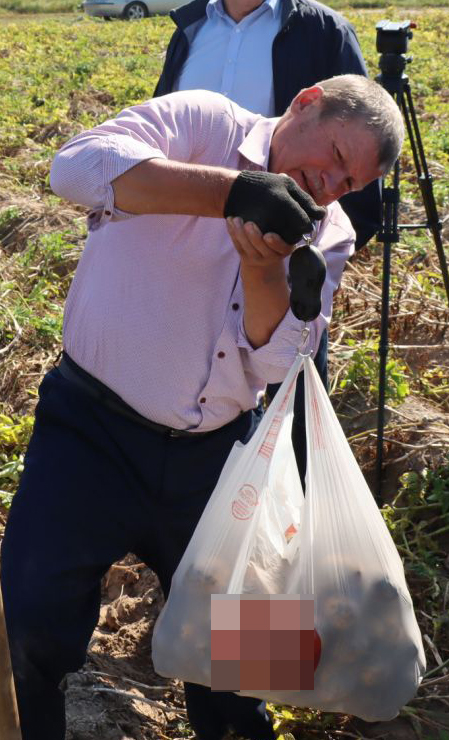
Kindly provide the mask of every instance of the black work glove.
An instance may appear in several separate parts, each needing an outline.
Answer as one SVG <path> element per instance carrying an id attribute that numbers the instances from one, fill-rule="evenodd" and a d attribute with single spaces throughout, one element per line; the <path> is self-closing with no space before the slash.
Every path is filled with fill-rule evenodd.
<path id="1" fill-rule="evenodd" d="M 285 174 L 275 174 L 257 171 L 242 171 L 235 180 L 230 190 L 224 209 L 224 217 L 239 217 L 245 222 L 249 221 L 255 223 L 263 234 L 273 232 L 277 234 L 288 244 L 294 244 L 298 242 L 303 234 L 310 232 L 313 228 L 312 220 L 321 220 L 325 214 L 325 208 L 318 206 L 310 195 L 297 186 L 294 180 Z"/>

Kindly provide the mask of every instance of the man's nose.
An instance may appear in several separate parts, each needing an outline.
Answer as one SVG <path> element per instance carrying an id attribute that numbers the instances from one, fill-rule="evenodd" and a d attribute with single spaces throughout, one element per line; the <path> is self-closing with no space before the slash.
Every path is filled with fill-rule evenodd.
<path id="1" fill-rule="evenodd" d="M 348 184 L 348 177 L 347 172 L 343 169 L 338 168 L 327 172 L 323 174 L 326 193 L 335 200 L 338 199 L 348 192 L 349 192 L 351 188 Z"/>

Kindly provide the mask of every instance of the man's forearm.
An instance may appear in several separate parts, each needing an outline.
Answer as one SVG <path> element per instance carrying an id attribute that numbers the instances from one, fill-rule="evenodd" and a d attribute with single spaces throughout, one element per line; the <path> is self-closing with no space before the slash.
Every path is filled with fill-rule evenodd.
<path id="1" fill-rule="evenodd" d="M 187 164 L 157 159 L 143 161 L 112 181 L 115 198 L 115 206 L 121 210 L 137 214 L 158 213 L 194 215 L 206 217 L 223 217 L 223 211 L 231 187 L 239 172 L 222 168 Z M 244 316 L 245 332 L 253 348 L 267 344 L 273 332 L 284 316 L 289 306 L 289 294 L 283 261 L 274 266 L 260 268 L 242 264 L 241 269 L 245 303 Z"/>
<path id="2" fill-rule="evenodd" d="M 246 267 L 242 263 L 241 270 L 241 275 L 244 293 L 244 324 L 246 336 L 253 347 L 257 348 L 267 344 L 275 330 L 284 317 L 289 307 L 289 291 L 283 262 L 277 266 L 269 268 Z"/>
<path id="3" fill-rule="evenodd" d="M 194 215 L 206 217 L 223 217 L 223 210 L 231 187 L 239 172 L 219 167 L 213 167 L 169 161 L 162 159 L 152 159 L 144 161 L 128 170 L 112 182 L 115 198 L 115 208 L 134 214 L 173 214 Z"/>

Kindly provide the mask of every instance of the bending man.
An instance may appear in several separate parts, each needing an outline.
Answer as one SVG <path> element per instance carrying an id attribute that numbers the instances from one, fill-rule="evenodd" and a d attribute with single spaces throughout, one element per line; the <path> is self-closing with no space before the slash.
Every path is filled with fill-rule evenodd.
<path id="1" fill-rule="evenodd" d="M 320 316 L 310 324 L 309 348 L 315 349 L 331 317 L 332 295 L 355 239 L 349 221 L 334 199 L 349 191 L 359 189 L 388 170 L 397 157 L 404 136 L 401 115 L 392 98 L 380 86 L 359 76 L 344 76 L 301 91 L 281 119 L 267 119 L 247 111 L 216 93 L 175 93 L 123 111 L 116 118 L 72 139 L 57 155 L 51 173 L 52 188 L 61 196 L 89 207 L 90 233 L 67 298 L 64 321 L 64 354 L 61 363 L 46 375 L 40 388 L 34 428 L 19 489 L 13 501 L 2 548 L 3 595 L 24 740 L 65 740 L 64 698 L 58 686 L 66 673 L 81 668 L 100 609 L 100 580 L 112 563 L 132 551 L 158 574 L 164 594 L 236 440 L 248 441 L 259 420 L 254 410 L 267 382 L 282 382 L 296 355 L 304 325 L 290 312 L 285 260 L 294 248 L 281 237 L 286 225 L 293 241 L 319 221 L 317 243 L 328 263 Z M 221 740 L 229 725 L 246 737 L 261 740 L 275 737 L 262 701 L 197 687 L 203 696 L 203 726 L 196 730 L 199 740 Z M 265 234 L 253 223 L 243 221 L 229 203 L 251 204 L 261 201 L 273 227 Z M 196 687 L 186 686 L 186 705 L 190 717 Z M 222 216 L 232 210 L 229 224 Z"/>

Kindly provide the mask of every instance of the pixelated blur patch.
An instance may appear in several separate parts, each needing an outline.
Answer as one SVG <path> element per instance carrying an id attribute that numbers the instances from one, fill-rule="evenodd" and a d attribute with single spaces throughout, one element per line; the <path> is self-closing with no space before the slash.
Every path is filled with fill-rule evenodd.
<path id="1" fill-rule="evenodd" d="M 314 597 L 293 595 L 256 595 L 212 594 L 211 599 L 211 690 L 218 691 L 314 690 L 314 674 L 320 657 L 320 639 L 314 627 Z"/>

